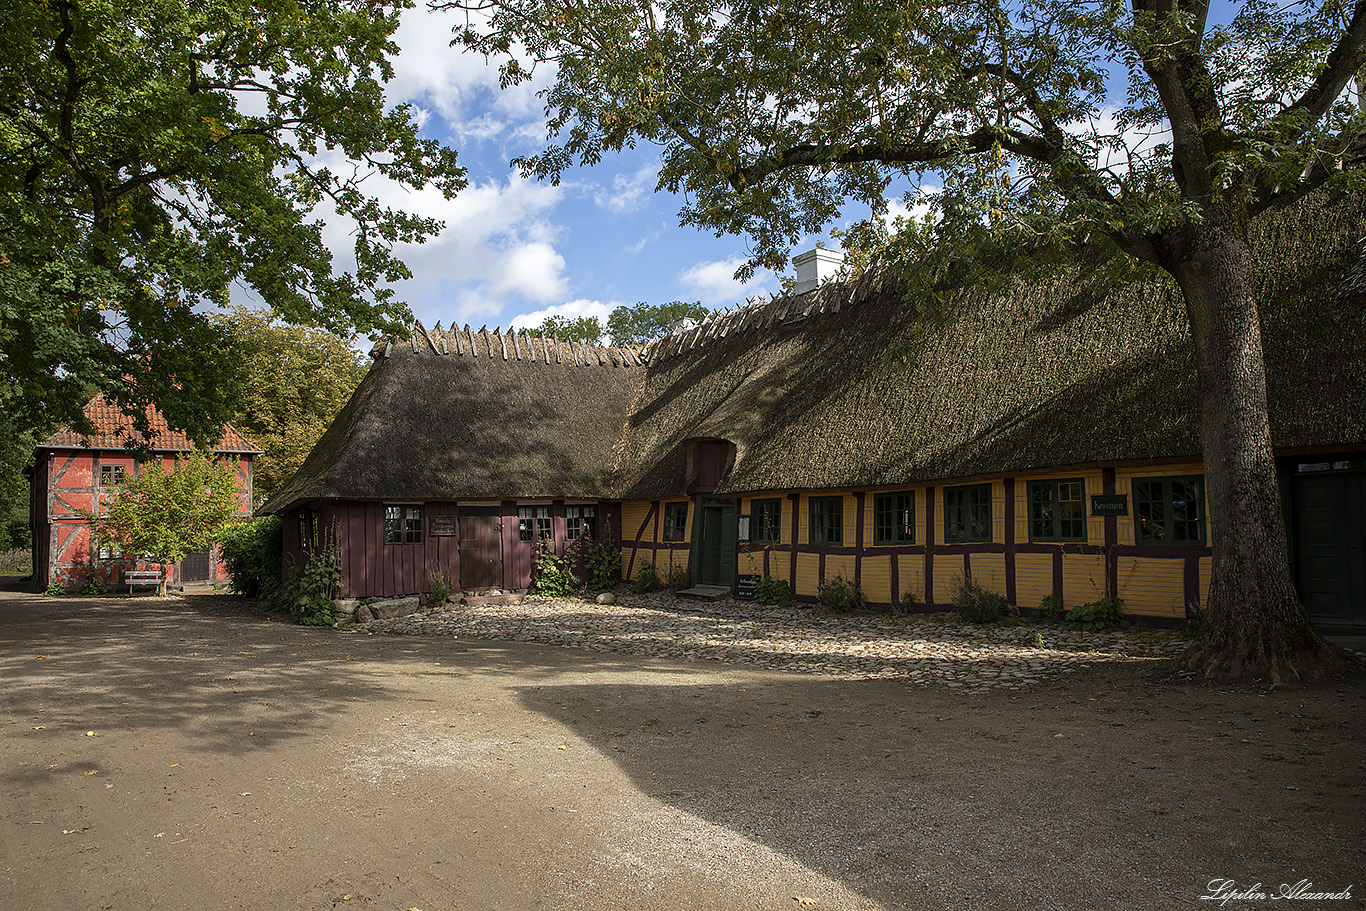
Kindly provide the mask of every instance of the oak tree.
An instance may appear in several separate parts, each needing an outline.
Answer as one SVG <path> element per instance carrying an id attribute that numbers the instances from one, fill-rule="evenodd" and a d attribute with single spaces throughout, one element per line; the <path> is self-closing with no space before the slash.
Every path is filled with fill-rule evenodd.
<path id="1" fill-rule="evenodd" d="M 781 269 L 794 242 L 831 224 L 851 200 L 881 213 L 890 179 L 941 184 L 929 224 L 903 234 L 900 250 L 963 259 L 1007 246 L 1050 255 L 1087 248 L 1169 274 L 1183 293 L 1195 351 L 1213 555 L 1205 628 L 1185 660 L 1211 677 L 1268 676 L 1277 682 L 1339 669 L 1350 660 L 1317 636 L 1293 587 L 1271 446 L 1262 347 L 1248 236 L 1249 219 L 1315 191 L 1361 192 L 1366 185 L 1355 162 L 1366 138 L 1366 113 L 1353 100 L 1352 82 L 1366 62 L 1366 0 L 1254 1 L 1212 4 L 1206 0 L 713 0 L 457 0 L 439 4 L 472 14 L 455 31 L 455 44 L 499 58 L 504 84 L 523 83 L 545 65 L 554 66 L 545 97 L 552 145 L 518 161 L 525 173 L 554 181 L 571 165 L 596 163 L 604 154 L 648 141 L 663 149 L 659 188 L 684 194 L 681 221 L 709 231 L 747 235 L 753 256 L 745 268 Z"/>
<path id="2" fill-rule="evenodd" d="M 224 328 L 205 315 L 206 305 L 225 305 L 233 285 L 246 289 L 283 318 L 347 333 L 396 328 L 408 314 L 386 284 L 409 275 L 392 248 L 434 234 L 439 223 L 384 206 L 370 189 L 380 177 L 410 188 L 433 186 L 450 196 L 466 183 L 453 151 L 420 137 L 412 110 L 386 104 L 383 84 L 392 77 L 393 34 L 407 0 L 9 0 L 0 6 L 0 340 L 0 407 L 17 427 L 49 432 L 64 423 L 83 425 L 82 406 L 95 391 L 103 391 L 141 425 L 150 402 L 174 425 L 209 443 L 230 410 L 241 377 Z M 354 241 L 346 263 L 335 263 L 324 240 L 323 216 L 350 230 Z"/>

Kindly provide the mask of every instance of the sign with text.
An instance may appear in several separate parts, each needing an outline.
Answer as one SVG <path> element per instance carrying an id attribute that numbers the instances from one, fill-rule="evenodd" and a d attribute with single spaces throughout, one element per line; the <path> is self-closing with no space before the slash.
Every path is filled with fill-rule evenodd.
<path id="1" fill-rule="evenodd" d="M 452 515 L 434 515 L 429 517 L 429 535 L 434 536 L 457 536 L 457 517 Z"/>
<path id="2" fill-rule="evenodd" d="M 757 584 L 762 577 L 758 575 L 741 574 L 737 578 L 735 590 L 735 598 L 743 600 L 753 600 L 755 596 Z"/>
<path id="3" fill-rule="evenodd" d="M 1124 516 L 1129 514 L 1126 494 L 1117 494 L 1113 495 L 1091 495 L 1091 516 Z"/>

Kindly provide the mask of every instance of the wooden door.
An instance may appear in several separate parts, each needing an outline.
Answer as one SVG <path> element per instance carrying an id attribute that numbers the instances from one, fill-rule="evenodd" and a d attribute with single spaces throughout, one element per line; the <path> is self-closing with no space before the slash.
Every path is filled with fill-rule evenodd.
<path id="1" fill-rule="evenodd" d="M 738 512 L 734 501 L 713 501 L 703 500 L 700 511 L 699 538 L 696 563 L 698 570 L 697 582 L 703 584 L 733 586 L 736 577 L 737 540 L 738 534 Z"/>
<path id="2" fill-rule="evenodd" d="M 502 587 L 503 582 L 501 546 L 501 520 L 497 507 L 466 508 L 461 507 L 459 522 L 460 529 L 459 546 L 460 582 L 463 591 Z"/>
<path id="3" fill-rule="evenodd" d="M 1296 581 L 1300 596 L 1315 623 L 1327 627 L 1366 627 L 1366 474 L 1323 472 L 1297 476 L 1292 481 L 1293 525 Z"/>

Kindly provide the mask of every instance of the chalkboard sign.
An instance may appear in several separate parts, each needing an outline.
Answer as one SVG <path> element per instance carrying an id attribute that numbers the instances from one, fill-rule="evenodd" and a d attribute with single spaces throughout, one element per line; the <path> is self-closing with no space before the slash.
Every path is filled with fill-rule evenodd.
<path id="1" fill-rule="evenodd" d="M 434 536 L 455 536 L 457 532 L 457 517 L 452 515 L 431 515 L 429 519 L 429 535 Z"/>
<path id="2" fill-rule="evenodd" d="M 738 576 L 735 589 L 735 598 L 743 600 L 753 600 L 755 596 L 757 583 L 762 577 L 758 575 L 750 575 L 742 574 Z"/>
<path id="3" fill-rule="evenodd" d="M 1094 495 L 1091 498 L 1092 503 L 1091 516 L 1125 516 L 1129 514 L 1126 494 L 1117 495 Z"/>

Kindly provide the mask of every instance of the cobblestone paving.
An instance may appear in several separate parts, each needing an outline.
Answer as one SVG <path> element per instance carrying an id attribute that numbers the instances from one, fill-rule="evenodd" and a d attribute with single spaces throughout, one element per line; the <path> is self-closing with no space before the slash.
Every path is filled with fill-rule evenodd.
<path id="1" fill-rule="evenodd" d="M 778 608 L 733 601 L 710 603 L 684 601 L 665 595 L 621 595 L 617 604 L 602 605 L 577 599 L 529 598 L 521 604 L 460 607 L 351 627 L 356 632 L 453 636 L 458 638 L 536 642 L 600 651 L 688 660 L 704 659 L 850 679 L 889 678 L 974 692 L 996 689 L 1016 690 L 1098 662 L 1150 660 L 1174 656 L 1187 644 L 1184 639 L 1168 631 L 1138 630 L 1086 632 L 1039 624 L 980 626 L 964 623 L 951 614 L 921 614 L 908 617 L 836 616 L 801 607 Z"/>

